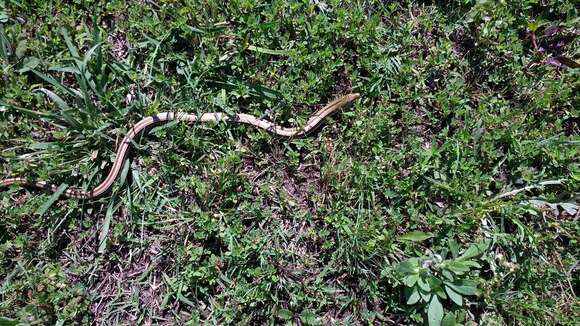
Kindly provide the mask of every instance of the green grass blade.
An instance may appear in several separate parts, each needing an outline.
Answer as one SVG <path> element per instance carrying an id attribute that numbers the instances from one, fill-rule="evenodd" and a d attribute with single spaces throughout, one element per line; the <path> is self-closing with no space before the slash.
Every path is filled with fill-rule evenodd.
<path id="1" fill-rule="evenodd" d="M 66 45 L 72 57 L 77 58 L 79 58 L 80 57 L 78 51 L 76 47 L 73 43 L 73 41 L 67 29 L 66 28 L 62 28 L 61 30 L 61 34 L 63 35 Z"/>
<path id="2" fill-rule="evenodd" d="M 105 218 L 101 227 L 99 235 L 99 242 L 98 253 L 102 253 L 105 251 L 106 247 L 106 240 L 109 232 L 110 224 L 112 219 L 113 213 L 113 209 L 114 205 L 112 200 L 109 205 L 105 214 Z"/>
<path id="3" fill-rule="evenodd" d="M 6 109 L 10 109 L 16 111 L 21 112 L 25 114 L 43 118 L 55 119 L 58 116 L 53 113 L 49 112 L 41 112 L 28 109 L 20 107 L 4 102 L 0 100 L 0 112 L 6 111 Z"/>
<path id="4" fill-rule="evenodd" d="M 40 78 L 53 86 L 57 89 L 69 95 L 73 96 L 77 95 L 67 87 L 63 85 L 57 81 L 53 78 L 34 69 L 31 69 L 32 72 Z"/>
<path id="5" fill-rule="evenodd" d="M 57 189 L 41 207 L 39 207 L 35 213 L 36 215 L 43 216 L 48 209 L 53 205 L 64 192 L 68 187 L 68 185 L 63 183 Z"/>
<path id="6" fill-rule="evenodd" d="M 70 110 L 70 108 L 66 102 L 59 96 L 53 92 L 47 89 L 43 88 L 42 88 L 38 90 L 42 92 L 45 94 L 62 110 Z"/>
<path id="7" fill-rule="evenodd" d="M 0 55 L 2 59 L 8 63 L 10 53 L 12 52 L 10 43 L 4 31 L 4 27 L 2 23 L 0 23 Z"/>

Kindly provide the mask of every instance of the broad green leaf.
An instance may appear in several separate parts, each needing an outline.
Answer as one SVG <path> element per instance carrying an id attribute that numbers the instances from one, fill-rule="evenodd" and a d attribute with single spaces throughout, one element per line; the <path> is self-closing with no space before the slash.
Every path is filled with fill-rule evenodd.
<path id="1" fill-rule="evenodd" d="M 459 306 L 462 306 L 463 304 L 462 296 L 456 292 L 450 287 L 449 286 L 445 286 L 445 290 L 452 301 Z"/>
<path id="2" fill-rule="evenodd" d="M 432 293 L 423 291 L 419 289 L 419 293 L 423 302 L 430 302 L 432 295 Z"/>
<path id="3" fill-rule="evenodd" d="M 403 278 L 403 283 L 408 287 L 413 287 L 417 282 L 420 278 L 419 274 L 410 274 Z"/>
<path id="4" fill-rule="evenodd" d="M 448 241 L 448 245 L 453 257 L 453 258 L 457 258 L 457 257 L 459 253 L 459 246 L 456 240 L 452 238 L 449 238 Z"/>
<path id="5" fill-rule="evenodd" d="M 450 312 L 446 314 L 441 323 L 442 326 L 455 326 L 456 324 L 455 315 L 452 313 Z"/>
<path id="6" fill-rule="evenodd" d="M 442 272 L 443 276 L 449 280 L 450 281 L 454 281 L 454 277 L 452 273 L 449 271 L 445 269 L 443 269 Z"/>
<path id="7" fill-rule="evenodd" d="M 418 273 L 419 265 L 419 261 L 415 258 L 414 260 L 413 258 L 401 263 L 397 266 L 397 271 L 401 273 L 402 274 L 409 274 L 413 273 L 414 274 Z"/>
<path id="8" fill-rule="evenodd" d="M 442 283 L 442 281 L 438 279 L 439 278 L 433 276 L 429 276 L 427 280 L 429 284 L 433 289 L 441 287 Z"/>
<path id="9" fill-rule="evenodd" d="M 431 299 L 429 306 L 427 316 L 428 314 L 428 322 L 429 326 L 440 326 L 443 318 L 444 312 L 443 307 L 439 300 L 437 296 L 433 296 Z"/>
<path id="10" fill-rule="evenodd" d="M 446 300 L 447 299 L 447 295 L 445 293 L 442 288 L 437 288 L 435 291 L 436 294 L 441 298 Z"/>
<path id="11" fill-rule="evenodd" d="M 471 245 L 458 259 L 459 260 L 465 260 L 477 257 L 482 255 L 488 248 L 491 243 L 491 240 L 487 239 Z"/>
<path id="12" fill-rule="evenodd" d="M 57 189 L 49 198 L 36 212 L 37 215 L 42 216 L 56 201 L 64 192 L 67 189 L 68 185 L 63 183 Z"/>
<path id="13" fill-rule="evenodd" d="M 464 310 L 459 310 L 455 312 L 455 319 L 457 324 L 460 324 L 464 322 L 466 317 L 464 316 L 466 315 Z"/>
<path id="14" fill-rule="evenodd" d="M 470 270 L 470 268 L 460 261 L 450 261 L 446 263 L 446 268 L 458 275 L 462 275 Z"/>
<path id="15" fill-rule="evenodd" d="M 430 238 L 433 237 L 433 234 L 420 231 L 414 231 L 407 233 L 398 237 L 399 240 L 415 241 L 420 242 Z"/>
<path id="16" fill-rule="evenodd" d="M 290 310 L 286 309 L 280 309 L 279 311 L 278 309 L 277 315 L 280 319 L 285 320 L 289 320 L 293 318 L 293 314 Z"/>
<path id="17" fill-rule="evenodd" d="M 478 263 L 474 261 L 470 260 L 464 260 L 466 261 L 462 261 L 465 265 L 470 267 L 481 268 L 481 265 Z"/>
<path id="18" fill-rule="evenodd" d="M 40 60 L 38 58 L 31 56 L 33 57 L 27 57 L 23 59 L 21 68 L 16 71 L 20 73 L 30 71 L 35 68 L 40 64 Z"/>
<path id="19" fill-rule="evenodd" d="M 460 294 L 467 295 L 479 295 L 479 292 L 477 288 L 477 283 L 472 281 L 466 280 L 460 280 L 462 281 L 457 281 L 453 283 L 447 282 L 444 283 L 456 292 Z"/>
<path id="20" fill-rule="evenodd" d="M 431 290 L 431 288 L 428 282 L 421 277 L 420 277 L 417 282 L 418 286 L 424 291 L 426 292 L 430 292 Z"/>
<path id="21" fill-rule="evenodd" d="M 408 294 L 407 302 L 405 302 L 409 305 L 412 305 L 418 302 L 421 297 L 417 288 L 418 287 L 412 287 L 414 288 L 410 289 L 407 290 Z"/>

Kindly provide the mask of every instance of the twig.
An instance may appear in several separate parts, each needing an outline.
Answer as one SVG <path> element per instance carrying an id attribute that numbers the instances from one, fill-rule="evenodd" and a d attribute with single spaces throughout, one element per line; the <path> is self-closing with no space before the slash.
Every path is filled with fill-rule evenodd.
<path id="1" fill-rule="evenodd" d="M 515 195 L 521 192 L 529 191 L 529 190 L 541 188 L 548 185 L 561 185 L 567 179 L 557 179 L 559 180 L 554 180 L 544 181 L 537 184 L 528 186 L 518 189 L 513 190 L 502 194 L 500 194 L 494 197 L 493 200 L 497 200 L 503 198 Z"/>

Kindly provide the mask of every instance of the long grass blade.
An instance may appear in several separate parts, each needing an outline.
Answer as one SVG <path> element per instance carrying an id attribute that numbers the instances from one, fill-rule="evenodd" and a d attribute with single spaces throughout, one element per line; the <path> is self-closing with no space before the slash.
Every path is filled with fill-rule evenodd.
<path id="1" fill-rule="evenodd" d="M 74 46 L 72 39 L 66 28 L 62 28 L 61 32 L 63 36 L 67 47 L 72 57 L 77 58 L 79 58 L 80 57 L 77 49 L 76 46 Z"/>
<path id="2" fill-rule="evenodd" d="M 64 192 L 68 187 L 68 185 L 63 183 L 57 189 L 49 198 L 36 212 L 37 215 L 42 216 L 45 214 L 45 213 Z"/>
<path id="3" fill-rule="evenodd" d="M 107 239 L 113 214 L 116 209 L 114 209 L 114 201 L 110 201 L 109 205 L 105 214 L 105 218 L 101 227 L 98 241 L 99 245 L 98 249 L 98 253 L 102 253 L 105 251 L 106 247 L 106 239 Z"/>
<path id="4" fill-rule="evenodd" d="M 32 72 L 40 78 L 53 86 L 57 89 L 69 95 L 74 96 L 76 96 L 80 94 L 78 94 L 72 91 L 72 90 L 65 86 L 60 83 L 53 78 L 34 69 L 31 69 Z"/>

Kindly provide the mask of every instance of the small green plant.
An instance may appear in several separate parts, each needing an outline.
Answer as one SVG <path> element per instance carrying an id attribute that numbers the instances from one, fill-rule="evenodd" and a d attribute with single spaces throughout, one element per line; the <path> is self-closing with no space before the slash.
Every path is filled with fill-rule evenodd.
<path id="1" fill-rule="evenodd" d="M 459 257 L 456 241 L 449 241 L 449 251 L 446 247 L 440 254 L 434 254 L 424 257 L 413 257 L 399 264 L 398 270 L 403 276 L 402 281 L 405 286 L 406 300 L 407 305 L 422 305 L 426 310 L 429 325 L 442 325 L 447 326 L 456 325 L 463 321 L 463 315 L 456 307 L 463 307 L 465 296 L 479 296 L 478 284 L 477 280 L 472 279 L 471 274 L 472 269 L 480 269 L 481 265 L 477 261 L 477 257 L 481 256 L 489 246 L 491 241 L 487 240 L 473 244 Z M 454 310 L 459 313 L 451 311 L 445 314 L 443 304 L 446 300 L 456 305 Z M 452 258 L 445 259 L 450 251 Z"/>

